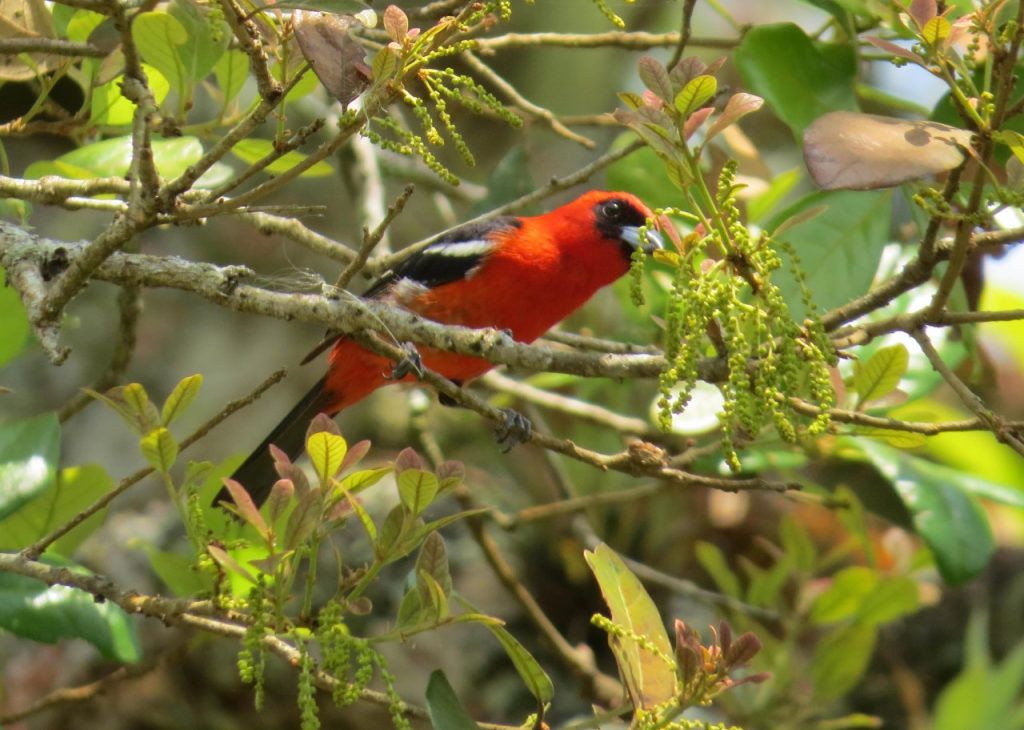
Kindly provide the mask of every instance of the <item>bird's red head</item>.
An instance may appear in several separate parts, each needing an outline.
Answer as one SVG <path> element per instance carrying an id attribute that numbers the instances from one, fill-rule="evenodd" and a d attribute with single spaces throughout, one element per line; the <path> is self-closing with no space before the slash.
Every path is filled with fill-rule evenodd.
<path id="1" fill-rule="evenodd" d="M 634 250 L 642 245 L 649 252 L 663 244 L 657 231 L 648 231 L 645 242 L 640 240 L 640 228 L 655 217 L 652 211 L 633 194 L 622 192 L 596 191 L 589 191 L 572 201 L 540 217 L 546 224 L 559 229 L 559 243 L 563 245 L 576 241 L 583 247 L 579 253 L 588 257 L 593 256 L 595 252 L 583 250 L 588 247 L 603 244 L 613 244 L 627 264 Z"/>

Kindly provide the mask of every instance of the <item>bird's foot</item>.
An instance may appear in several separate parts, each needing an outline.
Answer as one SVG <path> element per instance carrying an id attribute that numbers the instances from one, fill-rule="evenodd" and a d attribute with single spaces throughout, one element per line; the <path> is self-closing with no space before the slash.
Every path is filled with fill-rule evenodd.
<path id="1" fill-rule="evenodd" d="M 507 453 L 516 445 L 528 441 L 532 433 L 532 422 L 522 414 L 512 409 L 502 409 L 504 421 L 496 431 L 496 438 L 502 452 Z"/>
<path id="2" fill-rule="evenodd" d="M 424 372 L 424 366 L 421 356 L 412 342 L 406 342 L 399 345 L 405 354 L 396 364 L 389 376 L 389 380 L 401 380 L 409 375 L 413 375 L 418 379 L 422 379 Z"/>

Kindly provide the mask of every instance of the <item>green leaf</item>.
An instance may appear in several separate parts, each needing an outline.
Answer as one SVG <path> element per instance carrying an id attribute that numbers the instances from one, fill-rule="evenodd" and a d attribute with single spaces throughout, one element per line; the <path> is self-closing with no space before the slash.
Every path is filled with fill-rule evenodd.
<path id="1" fill-rule="evenodd" d="M 945 39 L 949 37 L 952 31 L 952 27 L 949 21 L 943 16 L 937 15 L 926 22 L 921 31 L 921 37 L 924 42 L 931 47 L 935 47 L 941 44 Z"/>
<path id="2" fill-rule="evenodd" d="M 60 427 L 56 414 L 52 412 L 26 419 L 0 423 L 0 519 L 4 519 L 44 492 L 54 480 L 60 453 Z"/>
<path id="3" fill-rule="evenodd" d="M 1016 158 L 1022 163 L 1024 163 L 1024 136 L 1019 132 L 1012 130 L 1001 130 L 992 136 L 996 141 L 1007 146 Z"/>
<path id="4" fill-rule="evenodd" d="M 312 434 L 306 441 L 306 451 L 321 482 L 325 484 L 337 474 L 344 460 L 347 449 L 347 444 L 344 438 L 338 435 L 324 431 Z"/>
<path id="5" fill-rule="evenodd" d="M 836 700 L 854 687 L 863 675 L 873 652 L 878 633 L 874 627 L 853 623 L 827 636 L 818 644 L 810 671 L 814 686 L 815 696 L 821 701 Z"/>
<path id="6" fill-rule="evenodd" d="M 121 74 L 110 81 L 93 89 L 90 105 L 90 121 L 97 125 L 122 126 L 131 125 L 137 106 L 122 94 L 121 86 L 125 76 Z M 142 65 L 149 82 L 149 87 L 157 104 L 163 103 L 169 91 L 170 85 L 161 72 L 154 67 L 144 63 Z"/>
<path id="7" fill-rule="evenodd" d="M 546 704 L 553 699 L 553 685 L 550 678 L 537 661 L 503 626 L 492 623 L 483 623 L 502 645 L 517 671 L 531 693 L 539 704 Z"/>
<path id="8" fill-rule="evenodd" d="M 865 597 L 874 590 L 878 582 L 878 577 L 874 571 L 862 566 L 851 566 L 840 571 L 833 576 L 830 587 L 818 595 L 811 607 L 810 619 L 817 624 L 828 624 L 845 620 L 855 615 Z"/>
<path id="9" fill-rule="evenodd" d="M 400 541 L 393 546 L 393 551 L 388 556 L 388 562 L 392 562 L 406 555 L 414 549 L 431 533 L 459 520 L 475 515 L 482 514 L 488 511 L 487 507 L 478 509 L 468 510 L 453 514 L 422 524 L 417 520 L 414 527 L 403 534 Z M 402 506 L 396 506 L 395 511 L 401 512 Z M 383 527 L 381 542 L 385 542 L 383 536 L 385 531 Z M 388 527 L 386 521 L 384 527 Z"/>
<path id="10" fill-rule="evenodd" d="M 747 601 L 753 605 L 767 607 L 777 605 L 781 592 L 790 579 L 793 570 L 792 557 L 785 554 L 766 569 L 757 568 L 753 563 L 745 563 L 744 567 L 750 575 L 747 591 Z"/>
<path id="11" fill-rule="evenodd" d="M 124 386 L 114 388 L 107 393 L 117 393 L 121 402 L 135 417 L 141 428 L 145 432 L 157 427 L 160 423 L 159 415 L 142 385 L 138 383 L 131 383 Z"/>
<path id="12" fill-rule="evenodd" d="M 370 469 L 361 470 L 347 475 L 340 481 L 341 489 L 345 492 L 352 494 L 356 494 L 374 485 L 394 470 L 389 466 L 383 466 Z"/>
<path id="13" fill-rule="evenodd" d="M 807 210 L 825 204 L 829 207 L 818 215 L 787 230 L 781 238 L 792 245 L 800 259 L 808 287 L 819 310 L 823 312 L 846 303 L 869 290 L 888 238 L 892 214 L 892 194 L 887 191 L 864 192 L 858 191 L 815 192 L 777 215 L 765 226 L 767 230 L 775 230 L 784 221 Z M 776 279 L 795 319 L 800 322 L 807 314 L 797 283 L 788 269 L 777 272 Z"/>
<path id="14" fill-rule="evenodd" d="M 928 437 L 921 433 L 878 427 L 857 426 L 851 431 L 852 435 L 869 437 L 883 441 L 891 446 L 902 449 L 913 449 L 925 446 Z"/>
<path id="15" fill-rule="evenodd" d="M 140 441 L 140 449 L 145 459 L 153 468 L 162 473 L 168 473 L 177 458 L 178 446 L 176 441 L 167 428 L 159 427 L 146 434 Z"/>
<path id="16" fill-rule="evenodd" d="M 863 452 L 880 473 L 889 480 L 912 516 L 915 528 L 928 546 L 944 579 L 951 584 L 962 583 L 980 573 L 991 557 L 995 548 L 992 532 L 984 511 L 975 497 L 947 479 L 944 472 L 936 470 L 927 462 L 878 443 L 864 441 L 859 444 Z"/>
<path id="17" fill-rule="evenodd" d="M 746 89 L 764 98 L 780 119 L 788 125 L 798 138 L 804 128 L 817 118 L 832 110 L 857 110 L 854 86 L 856 75 L 856 59 L 852 44 L 815 43 L 795 24 L 785 23 L 754 26 L 748 31 L 734 53 L 734 59 Z"/>
<path id="18" fill-rule="evenodd" d="M 180 95 L 184 93 L 187 78 L 187 71 L 182 56 L 182 46 L 189 42 L 189 33 L 177 18 L 164 11 L 145 12 L 135 18 L 131 27 L 132 37 L 144 60 L 158 69 L 173 89 Z"/>
<path id="19" fill-rule="evenodd" d="M 742 592 L 738 576 L 728 565 L 722 552 L 716 545 L 705 541 L 698 541 L 695 546 L 696 557 L 701 566 L 710 576 L 720 591 L 733 598 L 741 598 Z"/>
<path id="20" fill-rule="evenodd" d="M 864 597 L 858 610 L 858 621 L 866 625 L 875 626 L 890 622 L 916 611 L 920 605 L 919 591 L 917 583 L 907 576 L 881 576 L 873 590 Z"/>
<path id="21" fill-rule="evenodd" d="M 93 645 L 105 658 L 124 663 L 137 662 L 140 657 L 139 643 L 131 620 L 119 607 L 109 601 L 101 602 L 82 590 L 61 585 L 49 586 L 38 580 L 11 573 L 0 573 L 0 627 L 16 635 L 39 642 L 52 644 L 64 639 L 82 639 Z M 55 564 L 71 568 L 76 572 L 87 574 L 86 570 L 70 563 L 60 562 Z"/>
<path id="22" fill-rule="evenodd" d="M 391 562 L 403 556 L 406 552 L 397 552 L 398 544 L 406 530 L 406 512 L 402 505 L 395 505 L 387 514 L 380 528 L 379 537 L 374 546 L 375 553 L 379 559 Z M 413 544 L 408 550 L 413 550 Z"/>
<path id="23" fill-rule="evenodd" d="M 167 586 L 176 597 L 188 597 L 211 591 L 214 587 L 211 576 L 196 569 L 196 562 L 193 557 L 179 553 L 161 550 L 147 542 L 137 540 L 130 543 L 130 547 L 141 549 L 145 552 L 155 573 Z"/>
<path id="24" fill-rule="evenodd" d="M 0 522 L 0 550 L 15 551 L 27 547 L 65 523 L 108 492 L 113 486 L 113 481 L 107 472 L 97 464 L 63 469 L 50 486 L 16 512 Z M 103 523 L 106 513 L 105 508 L 77 526 L 48 548 L 48 552 L 70 557 L 76 548 Z"/>
<path id="25" fill-rule="evenodd" d="M 115 387 L 102 394 L 87 388 L 82 389 L 85 393 L 106 405 L 114 411 L 134 430 L 140 434 L 144 435 L 160 425 L 159 414 L 148 398 L 142 386 L 136 383 Z"/>
<path id="26" fill-rule="evenodd" d="M 1019 729 L 1024 727 L 1024 713 L 1020 699 L 1024 690 L 1024 642 L 1020 641 L 998 666 L 994 664 L 988 645 L 989 639 L 988 623 L 983 614 L 975 611 L 968 624 L 964 667 L 958 676 L 945 687 L 935 703 L 932 727 L 936 730 L 959 730 L 966 727 Z"/>
<path id="27" fill-rule="evenodd" d="M 431 504 L 437 493 L 439 486 L 437 477 L 432 473 L 418 469 L 405 469 L 398 475 L 397 484 L 399 493 L 402 503 L 412 515 L 418 516 Z"/>
<path id="28" fill-rule="evenodd" d="M 225 107 L 234 101 L 243 88 L 249 73 L 249 63 L 248 56 L 242 51 L 235 49 L 230 49 L 221 56 L 214 69 L 218 86 L 221 91 Z"/>
<path id="29" fill-rule="evenodd" d="M 259 161 L 274 151 L 274 144 L 269 140 L 254 138 L 250 138 L 241 141 L 232 147 L 231 153 L 246 163 L 251 164 Z M 270 173 L 281 173 L 290 169 L 305 159 L 306 155 L 296 151 L 291 151 L 271 162 L 264 170 Z M 300 177 L 321 177 L 333 174 L 333 170 L 327 162 L 319 161 L 301 174 Z"/>
<path id="30" fill-rule="evenodd" d="M 251 571 L 247 568 L 237 559 L 221 547 L 215 544 L 211 543 L 206 546 L 207 551 L 214 560 L 231 575 L 239 578 L 252 585 L 256 585 L 256 580 Z"/>
<path id="31" fill-rule="evenodd" d="M 858 409 L 866 403 L 881 398 L 896 389 L 907 368 L 909 361 L 909 354 L 905 345 L 898 343 L 890 346 L 879 348 L 866 362 L 854 361 L 853 388 L 858 395 L 857 404 Z"/>
<path id="32" fill-rule="evenodd" d="M 187 409 L 197 396 L 203 382 L 203 376 L 199 374 L 194 374 L 183 379 L 177 384 L 162 406 L 161 413 L 161 422 L 163 426 L 168 426 Z"/>
<path id="33" fill-rule="evenodd" d="M 15 290 L 7 285 L 5 270 L 0 266 L 0 367 L 17 356 L 25 347 L 30 340 L 30 328 L 26 312 L 20 298 Z"/>
<path id="34" fill-rule="evenodd" d="M 717 93 L 717 81 L 714 76 L 706 75 L 699 75 L 688 82 L 675 97 L 674 102 L 675 107 L 684 117 L 688 117 L 692 113 L 706 104 Z"/>
<path id="35" fill-rule="evenodd" d="M 602 542 L 593 552 L 585 551 L 584 556 L 600 586 L 602 594 L 611 614 L 611 620 L 631 634 L 644 637 L 666 657 L 672 656 L 672 650 L 664 624 L 655 604 L 641 583 L 614 551 Z M 630 697 L 636 707 L 647 709 L 671 699 L 675 693 L 675 675 L 672 667 L 661 658 L 632 639 L 610 636 L 609 641 Z"/>
<path id="36" fill-rule="evenodd" d="M 186 31 L 186 41 L 177 48 L 186 79 L 192 82 L 200 81 L 210 74 L 227 47 L 232 35 L 226 23 L 199 3 L 179 0 L 170 5 L 170 12 Z"/>
<path id="37" fill-rule="evenodd" d="M 410 632 L 418 628 L 426 622 L 420 590 L 418 583 L 406 591 L 400 604 L 397 619 L 397 628 L 402 632 Z"/>
<path id="38" fill-rule="evenodd" d="M 422 609 L 423 618 L 434 624 L 444 620 L 449 614 L 448 596 L 434 577 L 422 570 L 418 570 L 416 574 L 416 587 Z"/>
<path id="39" fill-rule="evenodd" d="M 81 42 L 86 41 L 94 30 L 107 19 L 106 15 L 89 10 L 81 9 L 75 12 L 68 22 L 66 32 L 68 40 L 77 41 Z"/>
<path id="40" fill-rule="evenodd" d="M 372 518 L 362 505 L 359 500 L 347 494 L 348 501 L 353 510 L 357 515 L 366 532 L 371 543 L 376 548 L 378 533 L 376 526 Z"/>
<path id="41" fill-rule="evenodd" d="M 817 556 L 817 551 L 814 543 L 807 531 L 791 514 L 784 514 L 780 526 L 780 541 L 785 553 L 797 569 L 808 573 L 814 569 Z"/>
<path id="42" fill-rule="evenodd" d="M 122 177 L 127 174 L 132 156 L 132 145 L 130 136 L 121 136 L 86 145 L 63 155 L 51 162 L 32 164 L 26 171 L 26 176 L 37 177 L 43 174 L 56 174 L 73 179 L 85 179 L 93 177 Z M 195 137 L 184 136 L 170 139 L 154 139 L 151 146 L 159 173 L 166 179 L 177 177 L 202 157 L 203 149 L 201 142 Z M 199 179 L 197 185 L 209 187 L 225 180 L 232 172 L 228 166 L 218 163 Z M 69 166 L 66 173 L 60 171 L 50 172 L 54 163 Z"/>
<path id="43" fill-rule="evenodd" d="M 434 730 L 479 730 L 479 727 L 460 702 L 444 673 L 440 670 L 434 670 L 430 676 L 426 691 L 426 697 L 427 707 Z"/>

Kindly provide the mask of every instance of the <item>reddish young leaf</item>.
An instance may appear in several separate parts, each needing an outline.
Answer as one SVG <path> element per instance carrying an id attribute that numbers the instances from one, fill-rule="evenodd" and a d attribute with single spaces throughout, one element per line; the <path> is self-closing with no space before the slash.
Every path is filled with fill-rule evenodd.
<path id="1" fill-rule="evenodd" d="M 638 64 L 638 73 L 644 85 L 664 102 L 670 104 L 674 97 L 673 87 L 667 71 L 661 62 L 649 56 L 642 56 Z"/>
<path id="2" fill-rule="evenodd" d="M 925 66 L 927 64 L 921 56 L 895 43 L 879 38 L 871 36 L 866 36 L 865 40 L 881 50 L 891 54 L 897 57 L 903 58 L 921 66 Z"/>
<path id="3" fill-rule="evenodd" d="M 291 480 L 287 479 L 280 479 L 273 485 L 266 503 L 267 504 L 268 514 L 272 523 L 276 521 L 281 516 L 294 495 L 295 491 L 295 487 Z"/>
<path id="4" fill-rule="evenodd" d="M 731 96 L 722 112 L 709 128 L 706 137 L 710 140 L 723 130 L 743 117 L 761 108 L 764 102 L 762 98 L 752 94 L 741 92 Z"/>
<path id="5" fill-rule="evenodd" d="M 909 9 L 909 15 L 913 18 L 921 29 L 931 20 L 936 16 L 938 12 L 936 0 L 912 0 Z"/>
<path id="6" fill-rule="evenodd" d="M 427 466 L 423 460 L 413 448 L 409 447 L 400 452 L 396 458 L 394 464 L 394 468 L 396 475 L 400 475 L 402 471 L 409 469 L 427 470 Z"/>
<path id="7" fill-rule="evenodd" d="M 234 479 L 224 478 L 223 483 L 229 492 L 235 504 L 235 511 L 240 517 L 255 528 L 262 538 L 266 538 L 269 533 L 268 527 L 246 488 Z"/>
<path id="8" fill-rule="evenodd" d="M 692 113 L 687 119 L 684 126 L 684 138 L 689 139 L 703 123 L 714 111 L 713 107 L 705 107 Z"/>
<path id="9" fill-rule="evenodd" d="M 308 441 L 309 437 L 316 433 L 323 432 L 327 432 L 337 436 L 341 435 L 340 429 L 335 421 L 325 413 L 318 413 L 311 421 L 307 430 L 305 440 Z"/>
<path id="10" fill-rule="evenodd" d="M 339 474 L 343 473 L 354 466 L 361 461 L 363 457 L 367 454 L 371 446 L 371 442 L 365 439 L 350 445 L 338 471 Z"/>
<path id="11" fill-rule="evenodd" d="M 408 18 L 403 10 L 395 5 L 389 5 L 385 10 L 383 14 L 383 26 L 390 39 L 399 43 L 403 42 L 408 32 L 409 27 Z"/>

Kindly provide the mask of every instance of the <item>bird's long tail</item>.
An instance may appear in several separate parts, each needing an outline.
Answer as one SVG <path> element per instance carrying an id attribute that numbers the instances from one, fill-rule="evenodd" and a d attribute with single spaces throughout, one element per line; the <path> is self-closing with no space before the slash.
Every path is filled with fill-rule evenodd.
<path id="1" fill-rule="evenodd" d="M 387 375 L 391 366 L 388 360 L 369 352 L 352 340 L 338 340 L 331 353 L 329 370 L 288 413 L 234 473 L 232 477 L 246 488 L 258 506 L 266 499 L 278 477 L 268 447 L 273 444 L 284 451 L 293 461 L 303 452 L 305 437 L 310 421 L 322 411 L 332 417 L 345 408 L 361 400 L 378 387 L 389 382 Z M 224 489 L 216 496 L 215 503 L 231 500 L 229 493 Z"/>
<path id="2" fill-rule="evenodd" d="M 306 432 L 311 420 L 320 412 L 336 413 L 338 409 L 332 407 L 332 399 L 325 390 L 326 376 L 318 381 L 288 413 L 235 471 L 232 477 L 246 488 L 257 505 L 261 504 L 267 497 L 277 477 L 268 447 L 272 444 L 284 451 L 294 460 L 304 449 Z M 217 495 L 215 502 L 230 501 L 231 497 L 225 488 Z"/>

